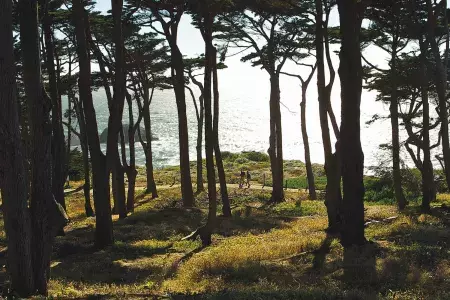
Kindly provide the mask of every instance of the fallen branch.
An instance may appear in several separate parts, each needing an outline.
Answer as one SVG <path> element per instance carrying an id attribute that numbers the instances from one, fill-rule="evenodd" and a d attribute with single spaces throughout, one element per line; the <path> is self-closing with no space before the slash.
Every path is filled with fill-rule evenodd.
<path id="1" fill-rule="evenodd" d="M 373 224 L 386 223 L 396 220 L 399 217 L 397 216 L 393 216 L 382 220 L 370 220 L 370 219 L 363 225 L 366 227 Z"/>

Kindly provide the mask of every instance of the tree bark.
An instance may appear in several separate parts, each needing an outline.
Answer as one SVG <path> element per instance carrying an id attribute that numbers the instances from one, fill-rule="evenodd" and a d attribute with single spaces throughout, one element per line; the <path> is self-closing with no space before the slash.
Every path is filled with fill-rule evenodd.
<path id="1" fill-rule="evenodd" d="M 326 87 L 325 80 L 324 53 L 324 41 L 323 16 L 323 4 L 321 0 L 316 0 L 316 36 L 315 40 L 317 64 L 317 80 L 318 90 L 319 114 L 324 152 L 325 162 L 324 166 L 327 180 L 325 199 L 325 204 L 327 208 L 328 222 L 328 230 L 331 232 L 338 232 L 340 224 L 340 214 L 342 202 L 342 198 L 340 188 L 340 180 L 341 180 L 339 167 L 338 154 L 333 155 L 332 150 L 330 132 L 328 120 L 328 114 L 332 111 L 330 107 L 330 102 L 331 88 Z M 332 82 L 329 83 L 331 87 Z M 330 77 L 334 78 L 334 75 Z"/>
<path id="2" fill-rule="evenodd" d="M 135 139 L 134 120 L 131 96 L 127 93 L 126 97 L 128 105 L 129 119 L 129 128 L 128 132 L 129 142 L 130 163 L 126 170 L 128 181 L 128 189 L 126 210 L 129 212 L 134 212 L 135 194 L 135 190 L 137 171 L 136 172 L 135 153 Z M 121 147 L 124 147 L 123 143 Z"/>
<path id="3" fill-rule="evenodd" d="M 144 125 L 146 137 L 146 143 L 141 146 L 143 146 L 146 159 L 146 164 L 147 186 L 147 193 L 152 193 L 152 200 L 158 197 L 157 189 L 154 177 L 153 155 L 152 152 L 152 132 L 151 123 L 150 104 L 153 97 L 155 88 L 152 88 L 150 96 L 148 88 L 144 88 L 144 102 L 143 113 Z"/>
<path id="4" fill-rule="evenodd" d="M 437 17 L 433 12 L 431 0 L 427 0 L 426 2 L 428 10 L 428 14 L 427 27 L 432 53 L 433 54 L 436 68 L 435 81 L 439 104 L 439 115 L 441 122 L 442 146 L 444 166 L 445 166 L 444 170 L 448 189 L 450 189 L 450 153 L 449 120 L 447 101 L 447 72 L 446 67 L 447 63 L 444 64 L 441 59 L 440 50 L 435 38 L 435 29 L 437 22 Z M 444 9 L 446 27 L 448 28 L 448 21 L 446 17 L 446 9 Z M 447 28 L 446 47 L 448 50 L 448 30 Z M 447 1 L 444 0 L 444 8 L 447 8 Z M 449 60 L 446 56 L 445 61 Z"/>
<path id="5" fill-rule="evenodd" d="M 310 200 L 316 200 L 317 198 L 315 186 L 314 177 L 310 155 L 310 151 L 309 140 L 306 125 L 306 94 L 307 86 L 302 86 L 302 100 L 300 105 L 301 109 L 301 128 L 305 154 L 305 164 L 307 176 L 308 184 L 309 196 Z"/>
<path id="6" fill-rule="evenodd" d="M 223 216 L 227 217 L 231 217 L 231 213 L 230 202 L 228 194 L 226 181 L 226 177 L 224 169 L 222 156 L 220 148 L 219 137 L 219 118 L 220 114 L 219 105 L 219 91 L 218 82 L 217 59 L 217 51 L 213 44 L 211 38 L 211 44 L 210 44 L 212 56 L 211 58 L 212 60 L 213 84 L 213 96 L 214 100 L 213 121 L 214 148 L 214 150 L 219 179 L 222 202 L 222 210 Z"/>
<path id="7" fill-rule="evenodd" d="M 74 106 L 76 111 L 78 122 L 80 129 L 80 143 L 82 151 L 83 160 L 84 176 L 84 186 L 83 186 L 85 201 L 85 212 L 87 217 L 94 217 L 94 212 L 91 205 L 90 196 L 90 191 L 91 187 L 90 180 L 89 150 L 89 147 L 87 139 L 86 126 L 82 104 L 82 102 L 74 98 Z"/>
<path id="8" fill-rule="evenodd" d="M 32 140 L 32 152 L 31 157 L 32 171 L 30 205 L 32 229 L 32 263 L 34 279 L 34 288 L 38 294 L 47 295 L 48 291 L 47 284 L 49 277 L 50 264 L 53 240 L 53 231 L 56 226 L 55 220 L 50 212 L 52 208 L 54 197 L 52 193 L 52 167 L 51 142 L 52 128 L 50 118 L 51 102 L 44 89 L 41 74 L 41 65 L 38 26 L 38 6 L 35 0 L 21 0 L 20 34 L 23 60 L 23 75 L 27 100 Z"/>
<path id="9" fill-rule="evenodd" d="M 95 245 L 99 248 L 103 248 L 114 243 L 109 194 L 109 181 L 106 163 L 106 159 L 101 150 L 98 133 L 98 129 L 91 91 L 91 76 L 90 61 L 88 53 L 88 48 L 85 30 L 84 13 L 84 8 L 80 0 L 74 0 L 73 5 L 77 46 L 77 50 L 79 58 L 79 67 L 80 71 L 79 86 L 79 90 L 80 96 L 83 106 L 87 130 L 87 137 L 90 150 L 92 166 L 94 193 L 94 203 L 96 214 Z"/>
<path id="10" fill-rule="evenodd" d="M 400 152 L 399 129 L 399 117 L 398 106 L 397 87 L 396 83 L 397 73 L 396 65 L 397 61 L 397 44 L 394 39 L 394 42 L 392 47 L 391 64 L 391 71 L 392 77 L 391 79 L 392 87 L 390 109 L 391 118 L 392 140 L 393 169 L 393 179 L 394 191 L 396 200 L 399 210 L 403 210 L 406 206 L 406 199 L 403 192 L 402 188 L 400 164 Z"/>
<path id="11" fill-rule="evenodd" d="M 283 179 L 283 164 L 282 141 L 281 116 L 280 101 L 280 96 L 279 73 L 272 73 L 270 76 L 271 87 L 270 102 L 270 121 L 269 154 L 271 163 L 272 181 L 272 192 L 271 201 L 278 204 L 284 200 Z"/>
<path id="12" fill-rule="evenodd" d="M 53 135 L 52 140 L 52 191 L 56 201 L 66 208 L 64 196 L 65 174 L 64 170 L 65 162 L 64 154 L 65 156 L 64 131 L 62 121 L 62 110 L 58 88 L 58 83 L 55 68 L 55 58 L 54 56 L 55 46 L 53 41 L 52 18 L 48 9 L 48 3 L 43 20 L 43 27 L 46 50 L 46 66 L 49 77 L 50 96 L 52 103 L 52 115 L 51 119 Z"/>
<path id="13" fill-rule="evenodd" d="M 0 47 L 0 185 L 1 195 L 4 205 L 4 222 L 8 248 L 7 259 L 7 268 L 11 281 L 11 290 L 20 296 L 26 298 L 34 291 L 34 281 L 31 256 L 31 223 L 27 201 L 27 172 L 25 168 L 26 155 L 24 154 L 19 127 L 17 92 L 15 71 L 13 43 L 12 2 L 7 0 L 0 0 L 0 39 L 2 43 Z"/>
<path id="14" fill-rule="evenodd" d="M 341 114 L 341 123 L 339 151 L 341 151 L 342 165 L 343 190 L 344 194 L 342 208 L 343 224 L 341 234 L 341 241 L 345 249 L 354 245 L 362 245 L 366 243 L 364 232 L 364 185 L 363 181 L 364 161 L 364 156 L 361 145 L 360 130 L 360 109 L 362 86 L 362 76 L 361 53 L 359 36 L 363 17 L 364 8 L 363 3 L 350 0 L 337 0 L 340 19 L 341 45 L 339 73 L 341 84 L 341 99 L 342 103 Z"/>
<path id="15" fill-rule="evenodd" d="M 212 30 L 213 18 L 209 13 L 205 13 L 203 20 L 204 24 L 202 29 L 202 33 L 205 44 L 205 63 L 204 86 L 205 123 L 205 145 L 206 161 L 209 205 L 207 222 L 203 234 L 201 237 L 203 245 L 206 246 L 211 244 L 211 238 L 212 232 L 215 226 L 217 205 L 216 192 L 216 185 L 214 163 L 214 146 L 215 144 L 213 128 L 212 101 L 212 84 L 213 58 L 214 54 L 210 46 L 212 43 Z"/>

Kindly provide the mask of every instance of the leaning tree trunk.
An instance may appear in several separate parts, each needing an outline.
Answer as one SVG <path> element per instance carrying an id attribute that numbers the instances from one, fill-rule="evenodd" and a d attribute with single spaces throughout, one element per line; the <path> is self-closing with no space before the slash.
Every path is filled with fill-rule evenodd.
<path id="1" fill-rule="evenodd" d="M 103 248 L 114 243 L 109 192 L 109 181 L 106 163 L 106 159 L 101 150 L 95 111 L 93 104 L 91 89 L 91 73 L 87 42 L 85 31 L 84 10 L 81 0 L 74 0 L 73 5 L 77 46 L 79 61 L 80 76 L 79 81 L 79 89 L 80 97 L 83 103 L 84 114 L 86 122 L 87 131 L 87 135 L 91 156 L 94 192 L 94 203 L 96 214 L 95 243 L 97 247 Z"/>
<path id="2" fill-rule="evenodd" d="M 282 142 L 281 120 L 280 97 L 279 74 L 273 73 L 270 77 L 271 86 L 270 103 L 270 121 L 269 154 L 271 163 L 272 181 L 273 180 L 271 201 L 277 203 L 284 201 L 283 180 L 283 165 Z"/>
<path id="3" fill-rule="evenodd" d="M 342 208 L 343 225 L 341 236 L 341 240 L 344 247 L 348 248 L 354 245 L 362 245 L 366 243 L 364 232 L 364 185 L 363 181 L 364 163 L 364 155 L 362 150 L 360 132 L 360 110 L 362 87 L 362 71 L 360 42 L 359 37 L 364 8 L 362 3 L 351 0 L 340 0 L 337 2 L 340 17 L 341 47 L 339 72 L 341 84 L 341 99 L 342 103 L 341 114 L 340 147 L 342 162 L 342 167 L 343 189 L 344 194 Z"/>
<path id="4" fill-rule="evenodd" d="M 327 183 L 325 195 L 325 204 L 327 208 L 328 222 L 328 231 L 334 233 L 339 230 L 340 222 L 340 214 L 342 198 L 340 188 L 340 174 L 337 148 L 334 156 L 332 150 L 330 132 L 328 120 L 328 114 L 332 111 L 330 107 L 330 93 L 327 89 L 325 82 L 324 51 L 324 32 L 322 27 L 323 9 L 322 0 L 316 0 L 316 36 L 315 43 L 317 55 L 317 82 L 318 90 L 319 114 L 324 152 L 325 160 L 325 171 L 327 179 Z"/>
<path id="5" fill-rule="evenodd" d="M 31 230 L 29 211 L 27 205 L 27 196 L 28 186 L 25 164 L 26 156 L 23 150 L 19 126 L 16 83 L 13 44 L 12 1 L 6 0 L 0 0 L 0 39 L 2 43 L 0 47 L 0 169 L 2 173 L 0 177 L 0 184 L 1 196 L 4 206 L 4 222 L 8 248 L 7 259 L 7 270 L 10 276 L 11 284 L 11 291 L 21 297 L 26 298 L 33 293 L 34 278 L 32 269 Z"/>
<path id="6" fill-rule="evenodd" d="M 41 76 L 41 65 L 38 26 L 38 6 L 36 1 L 30 0 L 21 0 L 20 32 L 23 60 L 23 77 L 28 106 L 32 143 L 32 153 L 31 158 L 32 170 L 30 204 L 32 228 L 32 262 L 35 290 L 38 294 L 47 295 L 48 291 L 47 283 L 49 279 L 49 275 L 53 238 L 53 229 L 55 225 L 53 217 L 50 213 L 54 199 L 52 192 L 52 165 L 51 148 L 52 128 L 50 119 L 51 101 L 45 92 Z"/>
<path id="7" fill-rule="evenodd" d="M 231 213 L 230 202 L 228 195 L 225 172 L 224 169 L 222 156 L 220 148 L 219 139 L 219 89 L 218 84 L 217 61 L 217 51 L 213 44 L 210 44 L 212 56 L 211 58 L 212 62 L 213 82 L 214 106 L 213 125 L 214 147 L 214 151 L 215 155 L 220 187 L 222 202 L 222 210 L 223 216 L 227 217 L 231 217 Z"/>
<path id="8" fill-rule="evenodd" d="M 316 200 L 317 198 L 315 186 L 314 177 L 310 155 L 310 151 L 309 140 L 306 125 L 306 87 L 302 87 L 302 100 L 300 105 L 301 109 L 301 128 L 305 154 L 305 164 L 307 175 L 309 194 L 310 200 Z"/>
<path id="9" fill-rule="evenodd" d="M 393 166 L 393 180 L 394 190 L 395 196 L 399 210 L 403 210 L 406 206 L 406 199 L 403 192 L 402 187 L 401 177 L 400 162 L 400 152 L 399 129 L 399 121 L 398 102 L 396 80 L 397 76 L 397 72 L 396 67 L 397 57 L 396 44 L 394 44 L 392 48 L 391 64 L 391 68 L 392 76 L 391 83 L 393 84 L 392 88 L 390 108 L 392 133 L 392 144 Z"/>
<path id="10" fill-rule="evenodd" d="M 52 190 L 56 200 L 59 203 L 65 208 L 64 190 L 65 178 L 64 165 L 65 167 L 65 154 L 64 133 L 62 121 L 62 109 L 58 89 L 58 83 L 55 68 L 55 63 L 54 52 L 55 46 L 53 41 L 52 18 L 47 7 L 43 20 L 43 27 L 46 49 L 46 65 L 49 77 L 50 96 L 52 103 L 52 116 L 51 118 L 53 135 L 52 142 Z"/>
<path id="11" fill-rule="evenodd" d="M 181 188 L 183 204 L 184 207 L 191 207 L 194 205 L 194 201 L 191 176 L 190 172 L 189 149 L 188 127 L 186 110 L 185 91 L 184 65 L 182 55 L 174 40 L 170 43 L 171 49 L 172 78 L 175 94 L 177 106 L 178 116 L 179 142 L 180 162 L 181 184 Z"/>

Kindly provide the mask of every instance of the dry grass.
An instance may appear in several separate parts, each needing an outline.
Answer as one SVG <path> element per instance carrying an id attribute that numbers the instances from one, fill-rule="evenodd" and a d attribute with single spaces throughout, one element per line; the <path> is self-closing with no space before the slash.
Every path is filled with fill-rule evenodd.
<path id="1" fill-rule="evenodd" d="M 293 192 L 287 193 L 288 202 L 268 207 L 269 191 L 243 190 L 229 191 L 232 196 L 233 218 L 227 219 L 219 218 L 213 245 L 201 250 L 199 242 L 179 241 L 205 221 L 207 197 L 201 193 L 197 198 L 198 209 L 184 210 L 179 205 L 180 194 L 177 189 L 160 190 L 160 198 L 153 201 L 144 196 L 137 205 L 135 213 L 124 220 L 114 219 L 115 245 L 101 251 L 93 249 L 94 218 L 85 219 L 82 192 L 71 195 L 67 198 L 68 212 L 73 222 L 66 228 L 66 236 L 57 238 L 54 249 L 50 295 L 55 298 L 105 298 L 126 299 L 159 298 L 182 299 L 194 296 L 198 299 L 450 299 L 450 215 L 446 209 L 450 204 L 450 195 L 440 195 L 430 215 L 422 215 L 415 206 L 400 214 L 393 205 L 367 205 L 366 220 L 377 220 L 366 228 L 366 237 L 374 243 L 376 258 L 374 262 L 375 278 L 366 278 L 364 272 L 356 282 L 343 275 L 343 249 L 336 238 L 326 235 L 324 231 L 327 224 L 326 212 L 322 201 L 303 200 L 303 196 Z M 0 236 L 0 245 L 5 246 L 4 236 Z M 385 220 L 394 216 L 398 218 Z"/>

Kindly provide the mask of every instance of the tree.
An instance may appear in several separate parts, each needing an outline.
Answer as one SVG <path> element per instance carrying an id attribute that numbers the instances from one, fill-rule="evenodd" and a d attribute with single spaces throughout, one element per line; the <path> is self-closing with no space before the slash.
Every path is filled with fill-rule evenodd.
<path id="1" fill-rule="evenodd" d="M 27 197 L 28 185 L 25 167 L 26 156 L 23 151 L 22 143 L 19 128 L 18 107 L 15 72 L 13 45 L 12 1 L 2 0 L 0 4 L 0 39 L 2 43 L 0 47 L 0 171 L 0 184 L 1 196 L 4 206 L 4 222 L 8 248 L 7 261 L 7 270 L 11 278 L 11 289 L 21 297 L 27 297 L 34 292 L 34 279 L 32 267 L 31 234 L 31 227 L 29 210 L 27 206 Z"/>
<path id="2" fill-rule="evenodd" d="M 102 248 L 111 244 L 114 242 L 109 194 L 109 177 L 106 168 L 106 159 L 100 148 L 97 123 L 91 90 L 91 80 L 90 57 L 88 49 L 88 41 L 86 35 L 86 24 L 88 24 L 84 8 L 82 4 L 81 0 L 73 0 L 73 15 L 75 26 L 77 45 L 77 49 L 79 60 L 79 88 L 80 98 L 83 104 L 83 110 L 85 118 L 87 130 L 87 137 L 89 145 L 92 169 L 94 192 L 94 203 L 96 214 L 95 243 L 97 247 Z"/>
<path id="3" fill-rule="evenodd" d="M 279 78 L 283 67 L 288 59 L 295 54 L 298 47 L 297 40 L 301 35 L 302 20 L 294 14 L 300 9 L 290 3 L 271 3 L 264 1 L 252 4 L 242 1 L 242 8 L 231 12 L 222 14 L 219 19 L 221 34 L 218 38 L 240 48 L 253 51 L 242 58 L 243 61 L 251 61 L 253 66 L 260 66 L 269 74 L 271 86 L 270 99 L 270 146 L 268 151 L 270 157 L 273 186 L 272 191 L 272 202 L 280 202 L 284 200 L 283 181 L 283 160 L 282 137 L 280 102 L 280 85 Z"/>
<path id="4" fill-rule="evenodd" d="M 47 1 L 45 8 L 43 19 L 43 27 L 45 43 L 46 47 L 45 51 L 46 57 L 45 64 L 49 77 L 50 96 L 52 103 L 52 116 L 51 120 L 52 124 L 52 180 L 52 190 L 56 200 L 59 203 L 65 208 L 64 194 L 65 174 L 65 152 L 64 133 L 62 121 L 62 117 L 61 98 L 58 89 L 58 78 L 57 74 L 61 71 L 55 68 L 55 56 L 56 48 L 54 35 L 52 27 L 53 23 L 52 13 L 57 9 L 60 4 L 58 1 Z"/>
<path id="5" fill-rule="evenodd" d="M 366 243 L 364 232 L 364 185 L 363 181 L 364 161 L 364 156 L 361 145 L 360 128 L 360 110 L 362 86 L 362 73 L 360 39 L 361 24 L 366 4 L 362 1 L 346 0 L 337 0 L 340 19 L 341 44 L 339 72 L 341 84 L 341 99 L 342 100 L 340 138 L 337 151 L 341 153 L 343 188 L 343 196 L 342 211 L 343 223 L 341 235 L 341 242 L 346 249 L 356 245 L 362 245 Z"/>
<path id="6" fill-rule="evenodd" d="M 184 64 L 182 54 L 177 44 L 178 30 L 179 23 L 185 11 L 185 4 L 183 0 L 161 1 L 151 1 L 141 4 L 141 9 L 151 12 L 149 25 L 156 32 L 165 37 L 169 45 L 171 56 L 171 74 L 172 84 L 174 88 L 178 114 L 179 143 L 180 155 L 181 190 L 182 194 L 183 206 L 191 208 L 194 204 L 194 200 L 190 170 L 189 151 L 189 145 L 187 121 L 185 91 Z M 162 30 L 158 29 L 154 26 L 154 22 L 160 23 Z"/>
<path id="7" fill-rule="evenodd" d="M 317 64 L 313 66 L 309 65 L 311 70 L 307 78 L 305 79 L 300 75 L 296 75 L 284 72 L 281 73 L 288 76 L 295 77 L 299 79 L 301 83 L 301 90 L 302 90 L 300 106 L 301 110 L 301 129 L 303 142 L 304 146 L 305 156 L 305 165 L 307 176 L 308 183 L 309 197 L 312 200 L 316 200 L 317 198 L 315 186 L 314 177 L 310 155 L 310 150 L 309 141 L 306 124 L 306 107 L 307 97 L 306 97 L 308 86 L 312 79 L 314 74 L 317 67 Z"/>
<path id="8" fill-rule="evenodd" d="M 408 37 L 405 30 L 409 22 L 401 17 L 408 16 L 407 1 L 379 1 L 370 6 L 367 11 L 367 17 L 372 21 L 369 30 L 371 35 L 374 35 L 373 42 L 377 47 L 383 50 L 390 55 L 389 62 L 389 71 L 381 70 L 375 67 L 379 72 L 384 73 L 388 72 L 390 79 L 388 83 L 391 86 L 389 95 L 386 95 L 386 100 L 390 105 L 390 114 L 392 137 L 392 164 L 394 192 L 398 207 L 401 211 L 406 205 L 406 200 L 402 189 L 400 163 L 399 117 L 398 107 L 397 82 L 397 74 L 398 70 L 397 63 L 399 53 L 408 45 Z"/>

